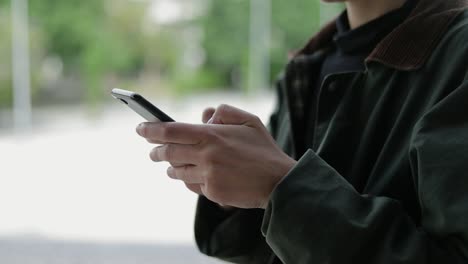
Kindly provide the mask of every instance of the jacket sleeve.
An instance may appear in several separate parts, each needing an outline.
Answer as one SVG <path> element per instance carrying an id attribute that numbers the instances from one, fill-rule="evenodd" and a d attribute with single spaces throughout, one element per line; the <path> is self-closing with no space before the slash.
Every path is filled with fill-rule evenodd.
<path id="1" fill-rule="evenodd" d="M 318 263 L 339 264 L 343 263 L 380 264 L 417 263 L 438 264 L 442 263 L 461 264 L 468 264 L 468 80 L 463 85 L 454 91 L 429 110 L 419 121 L 415 127 L 409 152 L 412 173 L 421 207 L 421 221 L 416 223 L 405 211 L 399 201 L 385 197 L 374 197 L 358 193 L 342 176 L 312 151 L 307 152 L 293 169 L 275 189 L 265 214 L 262 230 L 269 244 L 277 256 L 285 263 Z"/>
<path id="2" fill-rule="evenodd" d="M 237 209 L 227 210 L 223 209 L 203 196 L 200 196 L 198 202 L 195 223 L 195 238 L 198 246 L 201 252 L 207 255 L 231 262 L 236 263 L 262 264 L 269 263 L 274 256 L 272 251 L 266 242 L 264 237 L 261 232 L 261 227 L 264 211 L 259 209 Z"/>
<path id="3" fill-rule="evenodd" d="M 216 204 L 201 195 L 198 201 L 195 222 L 195 239 L 201 252 L 209 256 L 215 257 L 227 261 L 237 263 L 262 264 L 277 262 L 278 260 L 266 242 L 265 238 L 261 232 L 261 227 L 265 210 L 257 209 L 236 209 L 226 210 L 221 208 Z M 280 81 L 278 81 L 277 86 L 278 93 L 276 107 L 270 118 L 268 129 L 275 139 L 278 129 L 278 115 L 280 111 L 284 111 L 280 91 Z"/>

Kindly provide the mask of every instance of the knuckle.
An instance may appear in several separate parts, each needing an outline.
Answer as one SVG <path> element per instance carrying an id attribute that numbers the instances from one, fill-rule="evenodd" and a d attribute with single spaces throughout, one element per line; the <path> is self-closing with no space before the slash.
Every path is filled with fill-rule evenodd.
<path id="1" fill-rule="evenodd" d="M 161 138 L 165 140 L 165 139 L 169 138 L 169 137 L 173 132 L 173 127 L 169 125 L 165 125 L 167 126 L 162 126 L 161 129 Z"/>
<path id="2" fill-rule="evenodd" d="M 162 159 L 166 161 L 170 161 L 174 159 L 174 154 L 175 150 L 173 145 L 169 144 L 168 145 L 164 145 L 161 150 L 161 155 L 160 155 Z"/>
<path id="3" fill-rule="evenodd" d="M 218 110 L 225 110 L 230 107 L 228 104 L 221 104 L 218 106 Z"/>
<path id="4" fill-rule="evenodd" d="M 150 157 L 151 159 L 156 162 L 163 161 L 169 161 L 172 159 L 174 150 L 173 151 L 173 147 L 170 145 L 165 145 L 154 148 L 151 152 L 150 155 Z"/>
<path id="5" fill-rule="evenodd" d="M 259 119 L 261 118 L 255 115 L 252 117 L 253 122 L 257 124 L 263 124 L 261 119 Z"/>
<path id="6" fill-rule="evenodd" d="M 168 123 L 163 125 L 162 124 L 161 131 L 161 138 L 164 138 L 162 139 L 166 140 L 177 131 L 174 130 L 176 130 L 172 123 Z"/>
<path id="7" fill-rule="evenodd" d="M 220 115 L 221 114 L 225 113 L 229 111 L 231 107 L 229 105 L 225 104 L 220 104 L 217 109 L 217 111 Z"/>
<path id="8" fill-rule="evenodd" d="M 180 172 L 180 179 L 185 180 L 189 177 L 189 170 L 188 166 L 184 166 Z"/>

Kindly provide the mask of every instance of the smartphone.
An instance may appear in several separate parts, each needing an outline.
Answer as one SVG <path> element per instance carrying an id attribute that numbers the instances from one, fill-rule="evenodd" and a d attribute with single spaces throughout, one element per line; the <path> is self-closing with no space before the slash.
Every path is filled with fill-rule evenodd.
<path id="1" fill-rule="evenodd" d="M 152 104 L 142 96 L 134 92 L 116 88 L 111 91 L 111 93 L 114 98 L 120 101 L 126 105 L 145 119 L 150 122 L 174 122 L 174 120 L 162 111 Z"/>

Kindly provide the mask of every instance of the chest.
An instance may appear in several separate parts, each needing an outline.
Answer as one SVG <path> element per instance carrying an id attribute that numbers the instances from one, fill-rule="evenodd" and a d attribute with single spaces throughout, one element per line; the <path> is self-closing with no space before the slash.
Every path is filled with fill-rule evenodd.
<path id="1" fill-rule="evenodd" d="M 312 89 L 289 97 L 289 113 L 283 115 L 280 135 L 287 151 L 299 156 L 308 149 L 312 149 L 344 177 L 362 194 L 385 196 L 400 200 L 409 212 L 418 212 L 417 192 L 415 187 L 409 159 L 409 153 L 413 128 L 416 123 L 430 104 L 430 98 L 423 89 L 415 89 L 414 86 L 425 86 L 417 81 L 409 74 L 387 72 L 378 74 L 360 72 L 340 74 L 327 77 L 319 91 Z M 295 109 L 294 100 L 302 100 Z M 292 149 L 290 145 L 297 146 Z"/>

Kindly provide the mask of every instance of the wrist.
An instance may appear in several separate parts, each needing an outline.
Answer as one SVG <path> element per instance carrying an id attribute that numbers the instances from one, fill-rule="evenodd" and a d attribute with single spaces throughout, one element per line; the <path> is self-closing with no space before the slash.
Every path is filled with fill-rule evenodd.
<path id="1" fill-rule="evenodd" d="M 283 166 L 282 173 L 275 176 L 273 181 L 272 182 L 270 189 L 267 196 L 261 204 L 261 209 L 266 209 L 273 193 L 277 187 L 289 173 L 295 166 L 298 162 L 292 158 L 288 157 L 288 159 Z"/>

